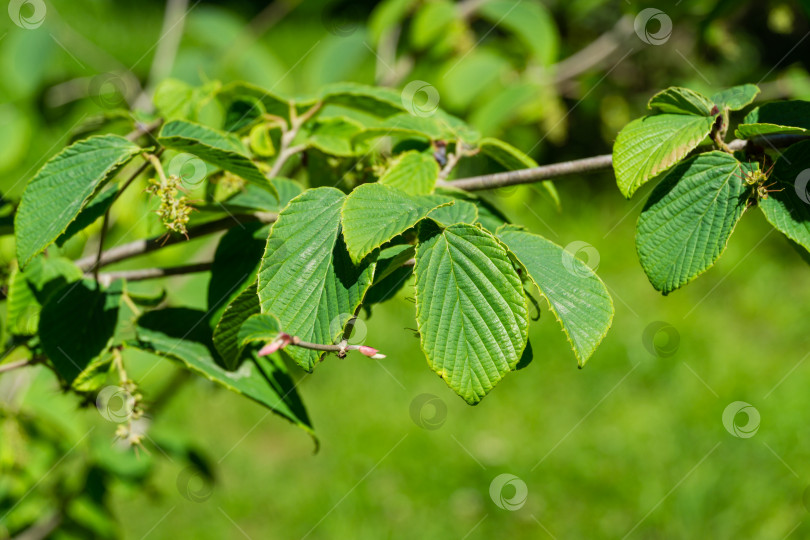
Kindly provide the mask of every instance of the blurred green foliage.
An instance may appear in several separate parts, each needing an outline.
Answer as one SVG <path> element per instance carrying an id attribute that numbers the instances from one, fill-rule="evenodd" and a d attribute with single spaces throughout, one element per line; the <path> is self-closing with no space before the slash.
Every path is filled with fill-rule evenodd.
<path id="1" fill-rule="evenodd" d="M 807 521 L 810 445 L 803 434 L 809 380 L 804 306 L 810 303 L 810 280 L 804 263 L 788 244 L 774 237 L 761 217 L 744 221 L 717 267 L 685 290 L 663 299 L 651 288 L 637 263 L 632 234 L 638 209 L 622 198 L 608 173 L 558 181 L 562 214 L 532 186 L 491 193 L 512 218 L 562 245 L 584 239 L 599 250 L 599 272 L 613 293 L 617 309 L 614 328 L 585 370 L 576 370 L 565 340 L 546 308 L 530 336 L 536 357 L 522 377 L 508 377 L 481 407 L 467 408 L 426 367 L 416 337 L 400 321 L 414 315 L 408 287 L 368 321 L 368 334 L 390 357 L 380 363 L 360 356 L 326 361 L 316 376 L 301 377 L 299 386 L 323 445 L 314 457 L 310 438 L 255 405 L 199 379 L 180 387 L 172 364 L 135 352 L 125 359 L 153 406 L 147 455 L 135 456 L 112 445 L 116 425 L 73 397 L 60 395 L 52 375 L 36 368 L 0 375 L 0 537 L 37 524 L 58 526 L 52 538 L 123 537 L 491 538 L 603 538 L 786 537 L 810 536 Z M 403 87 L 410 81 L 424 81 L 437 88 L 443 108 L 468 120 L 486 135 L 502 137 L 544 163 L 608 152 L 621 126 L 643 113 L 647 100 L 657 89 L 678 84 L 705 92 L 762 79 L 763 99 L 810 98 L 807 2 L 700 0 L 663 8 L 674 29 L 664 45 L 645 44 L 633 30 L 633 19 L 646 5 L 592 0 L 500 2 L 387 1 L 381 3 L 287 2 L 192 2 L 171 76 L 195 85 L 213 80 L 247 80 L 286 95 L 310 95 L 326 84 L 343 80 Z M 40 27 L 26 30 L 0 15 L 0 191 L 13 201 L 42 162 L 101 117 L 119 118 L 123 133 L 129 121 L 120 113 L 158 82 L 148 80 L 166 6 L 161 2 L 53 1 Z M 140 220 L 153 207 L 135 190 L 127 194 L 109 239 L 118 242 L 160 232 L 158 218 Z M 721 424 L 724 407 L 740 399 L 756 406 L 762 423 L 754 438 L 734 438 Z M 516 474 L 529 488 L 525 506 L 513 512 L 499 508 L 489 496 L 490 481 L 501 473 Z M 673 356 L 656 356 L 643 342 L 644 329 L 657 320 L 674 326 L 680 342 Z M 411 403 L 422 393 L 435 394 L 447 412 L 437 429 L 423 429 L 411 416 Z M 207 284 L 204 277 L 174 279 L 168 300 L 189 303 Z M 152 264 L 214 250 L 212 244 L 173 247 L 149 257 Z M 65 246 L 64 253 L 76 257 L 89 248 L 86 233 Z M 613 28 L 614 51 L 606 40 L 586 56 L 574 56 Z M 3 268 L 13 257 L 13 246 L 6 236 L 0 243 Z"/>

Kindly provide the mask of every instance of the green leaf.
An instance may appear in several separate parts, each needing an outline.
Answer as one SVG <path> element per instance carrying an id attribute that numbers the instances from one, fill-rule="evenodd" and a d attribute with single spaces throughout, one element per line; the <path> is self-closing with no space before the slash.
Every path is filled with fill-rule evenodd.
<path id="1" fill-rule="evenodd" d="M 556 25 L 552 17 L 540 2 L 516 2 L 512 0 L 489 0 L 479 7 L 480 14 L 491 23 L 512 32 L 527 45 L 533 57 L 543 65 L 549 65 L 556 61 L 559 45 L 559 37 Z"/>
<path id="2" fill-rule="evenodd" d="M 118 187 L 111 187 L 94 197 L 80 212 L 76 218 L 67 228 L 55 241 L 57 247 L 62 247 L 68 240 L 88 227 L 104 215 L 112 205 L 118 195 L 119 191 Z"/>
<path id="3" fill-rule="evenodd" d="M 241 347 L 245 347 L 254 342 L 265 343 L 272 341 L 280 334 L 280 323 L 276 317 L 270 314 L 264 313 L 258 313 L 249 317 L 240 327 L 238 333 L 238 341 Z"/>
<path id="4" fill-rule="evenodd" d="M 479 143 L 480 152 L 485 155 L 491 158 L 507 170 L 516 170 L 539 167 L 537 162 L 529 156 L 513 146 L 503 141 L 493 138 L 482 138 Z M 555 205 L 559 208 L 561 203 L 556 189 L 551 181 L 546 180 L 541 183 L 544 190 Z"/>
<path id="5" fill-rule="evenodd" d="M 415 225 L 433 210 L 441 206 L 454 203 L 452 199 L 438 200 L 439 197 L 410 195 L 398 189 L 379 183 L 363 184 L 352 191 L 346 198 L 341 213 L 341 219 L 346 246 L 353 261 L 357 262 L 361 261 L 374 250 Z"/>
<path id="6" fill-rule="evenodd" d="M 217 93 L 217 97 L 226 111 L 234 109 L 234 104 L 241 102 L 247 102 L 248 100 L 254 103 L 258 102 L 265 113 L 289 119 L 290 107 L 290 103 L 279 96 L 260 87 L 246 82 L 234 82 L 223 86 Z M 229 123 L 231 128 L 244 127 L 237 124 L 233 118 Z M 242 111 L 248 113 L 248 116 L 254 116 L 250 111 Z"/>
<path id="7" fill-rule="evenodd" d="M 67 259 L 56 257 L 47 257 L 41 256 L 32 260 L 25 270 L 20 270 L 13 265 L 9 281 L 6 314 L 8 329 L 13 335 L 36 335 L 42 305 L 46 303 L 55 293 L 66 285 L 82 279 L 82 271 Z"/>
<path id="8" fill-rule="evenodd" d="M 60 377 L 68 383 L 72 383 L 101 355 L 105 352 L 112 341 L 118 320 L 118 313 L 121 301 L 122 281 L 117 281 L 107 290 L 101 290 L 95 282 L 85 280 L 66 285 L 52 296 L 42 309 L 38 329 L 42 347 Z"/>
<path id="9" fill-rule="evenodd" d="M 472 202 L 458 199 L 444 195 L 434 195 L 430 197 L 437 203 L 454 203 L 450 205 L 441 206 L 431 211 L 427 216 L 441 226 L 444 227 L 460 223 L 475 224 L 479 217 L 478 212 L 478 207 Z"/>
<path id="10" fill-rule="evenodd" d="M 220 240 L 215 253 L 211 270 L 211 278 L 208 286 L 207 305 L 210 312 L 212 321 L 217 321 L 228 305 L 232 302 L 246 289 L 255 282 L 263 255 L 270 226 L 259 223 L 246 223 L 239 226 L 235 226 L 226 233 Z"/>
<path id="11" fill-rule="evenodd" d="M 265 186 L 250 184 L 245 185 L 243 189 L 239 191 L 224 202 L 229 208 L 278 212 L 282 209 L 294 198 L 304 191 L 299 183 L 288 179 L 279 177 L 269 181 L 278 193 L 278 198 Z"/>
<path id="12" fill-rule="evenodd" d="M 494 233 L 502 224 L 509 223 L 509 219 L 493 205 L 489 202 L 469 192 L 453 188 L 441 187 L 436 190 L 436 195 L 444 195 L 472 203 L 476 206 L 478 214 L 478 222 L 488 230 Z"/>
<path id="13" fill-rule="evenodd" d="M 365 306 L 377 303 L 381 303 L 394 297 L 399 290 L 401 290 L 413 272 L 413 265 L 404 266 L 405 262 L 414 257 L 414 247 L 409 244 L 399 244 L 382 249 L 377 258 L 374 280 L 363 301 Z"/>
<path id="14" fill-rule="evenodd" d="M 653 109 L 657 109 L 662 113 L 683 114 L 705 116 L 711 116 L 714 102 L 704 96 L 687 88 L 677 87 L 670 87 L 653 96 L 648 103 L 648 108 Z"/>
<path id="15" fill-rule="evenodd" d="M 427 3 L 424 7 L 416 12 L 410 29 L 411 45 L 418 50 L 424 49 L 439 39 L 453 21 L 460 15 L 455 4 L 447 0 L 438 0 L 436 1 Z"/>
<path id="16" fill-rule="evenodd" d="M 120 168 L 143 150 L 119 135 L 103 135 L 89 138 L 70 145 L 46 163 L 26 187 L 15 220 L 15 228 L 17 243 L 17 257 L 22 267 L 57 239 L 76 218 L 87 203 Z"/>
<path id="17" fill-rule="evenodd" d="M 156 354 L 179 361 L 192 371 L 232 391 L 245 396 L 261 404 L 312 434 L 311 423 L 293 382 L 277 355 L 260 358 L 254 356 L 251 361 L 243 362 L 237 371 L 228 371 L 218 365 L 214 359 L 209 326 L 205 324 L 206 316 L 205 312 L 184 308 L 170 308 L 146 313 L 139 318 L 137 328 L 138 346 Z"/>
<path id="18" fill-rule="evenodd" d="M 240 343 L 238 334 L 243 323 L 250 317 L 260 312 L 260 306 L 255 284 L 248 287 L 227 306 L 213 333 L 213 345 L 222 358 L 224 367 L 231 371 L 236 370 L 243 359 L 242 353 L 243 347 Z"/>
<path id="19" fill-rule="evenodd" d="M 361 124 L 346 117 L 333 117 L 320 120 L 312 129 L 307 141 L 308 146 L 316 148 L 325 154 L 342 157 L 350 157 L 365 154 L 365 146 L 352 144 L 353 138 L 365 129 Z"/>
<path id="20" fill-rule="evenodd" d="M 760 200 L 759 205 L 768 221 L 776 228 L 796 243 L 810 251 L 810 191 L 808 187 L 810 180 L 810 141 L 803 141 L 789 147 L 784 151 L 776 162 L 769 181 L 775 181 L 776 185 L 767 189 L 775 190 L 766 197 Z"/>
<path id="21" fill-rule="evenodd" d="M 732 111 L 740 110 L 751 104 L 760 92 L 760 89 L 755 85 L 749 83 L 744 85 L 736 86 L 717 93 L 711 97 L 711 101 L 720 109 L 727 108 Z"/>
<path id="22" fill-rule="evenodd" d="M 353 83 L 336 83 L 327 86 L 321 93 L 320 98 L 325 104 L 333 104 L 363 111 L 378 117 L 386 117 L 404 111 L 400 94 L 390 89 Z"/>
<path id="23" fill-rule="evenodd" d="M 374 264 L 367 259 L 359 265 L 353 264 L 340 233 L 340 212 L 346 198 L 338 189 L 323 187 L 306 191 L 292 201 L 280 214 L 269 236 L 259 274 L 258 291 L 263 313 L 270 313 L 278 317 L 283 331 L 307 341 L 325 344 L 335 343 L 342 336 L 346 323 L 356 312 L 373 278 Z M 300 366 L 309 371 L 322 359 L 323 353 L 296 347 L 284 349 Z"/>
<path id="24" fill-rule="evenodd" d="M 589 266 L 561 247 L 540 236 L 532 234 L 518 227 L 507 225 L 498 230 L 498 236 L 526 269 L 528 276 L 546 298 L 552 311 L 565 332 L 577 358 L 580 368 L 584 365 L 607 333 L 612 323 L 614 311 L 612 300 L 605 285 Z"/>
<path id="25" fill-rule="evenodd" d="M 743 123 L 738 126 L 734 135 L 739 138 L 749 139 L 759 136 L 771 134 L 804 134 L 810 131 L 810 102 L 806 101 L 793 100 L 768 103 L 754 109 L 744 118 Z"/>
<path id="26" fill-rule="evenodd" d="M 744 174 L 741 163 L 727 153 L 713 151 L 688 159 L 671 170 L 652 193 L 639 218 L 637 226 L 636 245 L 641 264 L 651 283 L 658 290 L 666 294 L 684 285 L 711 267 L 721 255 L 736 224 L 745 210 L 748 196 L 747 184 L 739 177 Z"/>
<path id="27" fill-rule="evenodd" d="M 251 160 L 247 155 L 247 151 L 239 139 L 232 135 L 199 124 L 178 120 L 164 125 L 158 138 L 159 143 L 164 146 L 178 151 L 192 154 L 213 165 L 243 178 L 248 181 L 265 187 L 269 186 L 271 191 L 277 194 L 267 178 Z"/>
<path id="28" fill-rule="evenodd" d="M 438 164 L 431 154 L 411 150 L 398 155 L 391 163 L 379 180 L 380 184 L 391 186 L 411 195 L 424 195 L 432 192 L 439 174 L 439 168 Z"/>
<path id="29" fill-rule="evenodd" d="M 416 295 L 417 319 L 422 345 L 430 366 L 453 390 L 470 404 L 476 404 L 509 372 L 515 370 L 526 345 L 528 328 L 528 307 L 522 284 L 503 245 L 487 232 L 474 226 L 459 224 L 440 231 L 429 221 L 420 230 L 420 241 L 416 253 Z"/>
<path id="30" fill-rule="evenodd" d="M 660 114 L 636 119 L 623 128 L 619 134 L 613 150 L 613 165 L 619 189 L 628 199 L 642 185 L 679 161 L 695 148 L 709 135 L 715 118 L 678 114 Z"/>

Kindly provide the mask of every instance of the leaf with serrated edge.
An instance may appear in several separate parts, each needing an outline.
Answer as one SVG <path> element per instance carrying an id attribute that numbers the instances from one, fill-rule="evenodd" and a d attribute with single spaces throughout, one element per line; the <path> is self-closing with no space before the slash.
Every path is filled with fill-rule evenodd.
<path id="1" fill-rule="evenodd" d="M 630 198 L 639 187 L 680 160 L 695 148 L 709 135 L 714 121 L 714 117 L 709 117 L 678 114 L 661 114 L 639 118 L 631 122 L 620 131 L 613 149 L 613 164 L 618 186 L 625 197 Z"/>
<path id="2" fill-rule="evenodd" d="M 432 193 L 439 174 L 439 165 L 431 155 L 415 151 L 407 151 L 397 156 L 379 180 L 380 184 L 391 186 L 411 195 L 420 195 Z"/>
<path id="3" fill-rule="evenodd" d="M 775 164 L 769 182 L 777 182 L 774 186 L 767 188 L 775 191 L 768 193 L 768 197 L 760 200 L 759 205 L 766 218 L 776 229 L 801 246 L 810 251 L 810 182 L 810 141 L 803 141 L 785 149 Z"/>
<path id="4" fill-rule="evenodd" d="M 476 404 L 509 372 L 515 370 L 526 345 L 528 328 L 528 307 L 522 284 L 503 245 L 485 230 L 464 223 L 440 230 L 429 220 L 420 229 L 420 243 L 417 248 L 415 266 L 417 319 L 422 345 L 430 366 L 457 394 L 470 404 Z"/>
<path id="5" fill-rule="evenodd" d="M 710 115 L 713 107 L 713 102 L 704 96 L 687 88 L 677 87 L 670 87 L 653 96 L 648 103 L 648 108 L 652 109 L 656 109 L 663 113 L 684 114 L 704 116 Z"/>
<path id="6" fill-rule="evenodd" d="M 414 226 L 436 208 L 454 203 L 453 199 L 437 200 L 432 196 L 411 195 L 392 187 L 377 183 L 363 184 L 355 189 L 347 196 L 341 212 L 341 218 L 345 242 L 353 261 L 358 262 L 386 242 Z"/>
<path id="7" fill-rule="evenodd" d="M 250 159 L 244 146 L 239 139 L 231 134 L 219 131 L 203 125 L 180 120 L 176 120 L 165 124 L 161 130 L 158 140 L 161 145 L 171 149 L 192 154 L 209 163 L 244 179 L 262 186 L 268 189 L 278 198 L 278 193 L 276 189 L 254 163 Z"/>
<path id="8" fill-rule="evenodd" d="M 604 283 L 589 266 L 556 244 L 538 235 L 532 234 L 517 226 L 507 225 L 498 229 L 497 234 L 524 267 L 532 281 L 546 298 L 552 311 L 564 330 L 581 368 L 585 364 L 607 333 L 612 323 L 614 311 L 612 299 Z"/>
<path id="9" fill-rule="evenodd" d="M 736 86 L 714 94 L 711 98 L 712 102 L 720 109 L 727 108 L 732 111 L 740 110 L 751 104 L 760 92 L 760 90 L 756 85 L 750 84 L 743 84 L 745 85 Z"/>
<path id="10" fill-rule="evenodd" d="M 280 214 L 270 233 L 259 273 L 258 291 L 263 313 L 271 313 L 279 318 L 284 332 L 310 342 L 332 344 L 341 339 L 346 323 L 356 311 L 372 281 L 375 264 L 367 259 L 357 265 L 352 262 L 340 232 L 340 211 L 346 197 L 338 189 L 323 187 L 309 190 L 292 200 Z M 296 347 L 284 349 L 293 360 L 306 370 L 311 371 L 324 353 Z"/>
<path id="11" fill-rule="evenodd" d="M 684 285 L 710 268 L 721 255 L 736 224 L 745 210 L 748 191 L 748 187 L 740 177 L 744 174 L 741 163 L 729 154 L 713 151 L 688 159 L 671 170 L 652 193 L 639 218 L 637 226 L 636 245 L 641 264 L 651 283 L 658 290 L 666 294 Z"/>
<path id="12" fill-rule="evenodd" d="M 109 178 L 143 149 L 122 137 L 114 135 L 92 137 L 72 144 L 48 161 L 29 183 L 24 192 L 15 219 L 15 228 L 17 243 L 17 257 L 22 267 L 59 237 Z"/>
<path id="13" fill-rule="evenodd" d="M 243 359 L 242 354 L 243 349 L 239 339 L 239 331 L 243 323 L 252 316 L 260 312 L 260 306 L 255 283 L 248 287 L 228 305 L 214 330 L 213 337 L 213 345 L 222 358 L 225 368 L 229 370 L 235 370 Z"/>

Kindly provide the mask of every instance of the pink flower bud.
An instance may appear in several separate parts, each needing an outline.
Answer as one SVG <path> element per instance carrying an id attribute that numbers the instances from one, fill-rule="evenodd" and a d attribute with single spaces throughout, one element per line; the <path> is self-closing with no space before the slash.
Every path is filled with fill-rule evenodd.
<path id="1" fill-rule="evenodd" d="M 358 349 L 360 353 L 373 359 L 382 359 L 386 357 L 385 355 L 381 354 L 375 349 L 371 347 L 367 346 L 360 346 Z"/>
<path id="2" fill-rule="evenodd" d="M 286 333 L 280 333 L 278 337 L 273 341 L 267 344 L 258 351 L 258 356 L 266 356 L 272 354 L 288 345 L 292 340 L 291 336 Z"/>

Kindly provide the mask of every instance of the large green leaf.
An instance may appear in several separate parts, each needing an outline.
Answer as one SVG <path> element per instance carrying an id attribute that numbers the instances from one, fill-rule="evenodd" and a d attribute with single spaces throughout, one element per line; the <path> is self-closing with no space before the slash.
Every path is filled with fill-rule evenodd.
<path id="1" fill-rule="evenodd" d="M 94 194 L 98 192 L 105 182 L 136 155 L 141 152 L 141 148 L 122 137 L 113 134 L 93 137 L 74 143 L 49 160 L 26 187 L 15 220 L 15 229 L 17 244 L 17 256 L 21 266 L 25 266 L 34 256 L 42 251 L 58 238 L 78 215 Z"/>
<path id="2" fill-rule="evenodd" d="M 41 311 L 38 330 L 43 350 L 53 364 L 56 371 L 66 382 L 71 383 L 89 367 L 91 363 L 104 353 L 113 340 L 118 320 L 118 315 L 122 294 L 122 281 L 117 281 L 106 291 L 101 289 L 95 282 L 86 280 L 66 285 L 52 295 Z"/>
<path id="3" fill-rule="evenodd" d="M 242 354 L 243 348 L 240 343 L 239 336 L 239 331 L 243 323 L 251 316 L 260 313 L 260 306 L 255 284 L 248 287 L 228 305 L 216 326 L 213 335 L 213 341 L 214 347 L 222 358 L 224 367 L 229 370 L 235 370 L 243 359 Z"/>
<path id="4" fill-rule="evenodd" d="M 320 95 L 320 99 L 327 104 L 334 104 L 355 109 L 380 117 L 386 117 L 404 111 L 400 94 L 391 89 L 346 82 L 347 83 L 334 83 L 324 88 Z"/>
<path id="5" fill-rule="evenodd" d="M 636 119 L 624 127 L 619 134 L 613 150 L 613 165 L 619 189 L 628 199 L 642 185 L 680 160 L 696 147 L 709 135 L 714 121 L 714 117 L 680 114 L 660 114 Z"/>
<path id="6" fill-rule="evenodd" d="M 430 366 L 453 390 L 470 404 L 476 404 L 509 372 L 515 370 L 527 343 L 528 319 L 527 300 L 519 277 L 504 246 L 489 233 L 475 226 L 460 224 L 441 230 L 427 220 L 420 229 L 420 241 L 416 253 L 416 295 L 417 319 L 422 345 Z"/>
<path id="7" fill-rule="evenodd" d="M 759 205 L 768 221 L 776 228 L 793 241 L 810 251 L 810 183 L 810 141 L 804 141 L 793 145 L 784 151 L 776 162 L 770 179 L 776 182 L 775 186 L 769 187 L 774 191 L 759 201 Z"/>
<path id="8" fill-rule="evenodd" d="M 428 194 L 432 192 L 440 171 L 438 164 L 431 154 L 411 150 L 398 155 L 391 163 L 379 180 L 380 184 L 391 186 L 409 194 L 418 195 Z"/>
<path id="9" fill-rule="evenodd" d="M 806 134 L 810 129 L 810 101 L 791 100 L 768 103 L 756 108 L 746 115 L 742 123 L 737 128 L 735 134 L 738 138 L 748 139 L 759 136 L 771 134 Z"/>
<path id="10" fill-rule="evenodd" d="M 542 237 L 528 232 L 519 227 L 508 225 L 500 228 L 497 234 L 525 268 L 530 278 L 546 298 L 552 311 L 564 330 L 575 353 L 580 367 L 584 365 L 607 333 L 611 325 L 614 312 L 612 300 L 605 285 L 589 266 L 561 247 Z"/>
<path id="11" fill-rule="evenodd" d="M 66 229 L 55 241 L 57 246 L 61 247 L 71 238 L 91 225 L 104 215 L 114 202 L 119 194 L 119 187 L 113 186 L 98 194 L 83 208 L 77 216 Z"/>
<path id="12" fill-rule="evenodd" d="M 312 427 L 306 411 L 295 388 L 295 384 L 287 372 L 282 361 L 275 355 L 260 358 L 255 356 L 249 361 L 243 362 L 236 371 L 228 371 L 217 364 L 214 358 L 211 332 L 205 321 L 207 317 L 204 312 L 185 308 L 170 308 L 146 313 L 139 318 L 137 329 L 137 346 L 156 354 L 182 362 L 187 368 L 228 389 L 256 401 L 311 433 Z"/>
<path id="13" fill-rule="evenodd" d="M 672 169 L 652 193 L 638 220 L 636 239 L 636 245 L 641 264 L 653 286 L 665 295 L 684 285 L 711 267 L 721 255 L 736 224 L 745 210 L 749 191 L 747 185 L 741 178 L 743 165 L 727 153 L 715 151 L 690 158 Z"/>
<path id="14" fill-rule="evenodd" d="M 190 153 L 215 166 L 232 173 L 246 180 L 269 188 L 274 195 L 278 196 L 276 190 L 265 176 L 249 158 L 246 149 L 239 139 L 228 133 L 222 132 L 202 125 L 180 120 L 175 120 L 164 125 L 157 140 L 164 146 L 182 152 Z"/>
<path id="15" fill-rule="evenodd" d="M 436 208 L 453 203 L 452 199 L 447 198 L 443 200 L 430 196 L 410 195 L 398 189 L 378 183 L 360 185 L 346 197 L 341 213 L 344 239 L 353 261 L 359 262 L 375 249 L 412 227 Z"/>
<path id="16" fill-rule="evenodd" d="M 717 93 L 711 97 L 711 101 L 720 109 L 727 108 L 732 111 L 740 110 L 753 102 L 756 97 L 761 91 L 756 85 L 750 84 L 744 85 L 736 86 Z"/>
<path id="17" fill-rule="evenodd" d="M 711 112 L 714 105 L 711 100 L 702 95 L 687 88 L 677 87 L 670 87 L 653 96 L 648 103 L 649 109 L 657 109 L 662 113 L 685 114 L 705 116 L 711 115 Z"/>
<path id="18" fill-rule="evenodd" d="M 372 281 L 375 264 L 367 259 L 357 266 L 352 262 L 340 232 L 340 212 L 346 197 L 338 189 L 323 187 L 309 190 L 297 197 L 282 211 L 269 236 L 259 274 L 258 290 L 262 311 L 279 317 L 283 331 L 307 341 L 328 344 L 334 343 L 341 338 L 347 321 L 354 315 Z M 311 371 L 324 354 L 318 352 L 292 346 L 285 351 L 304 369 Z"/>

